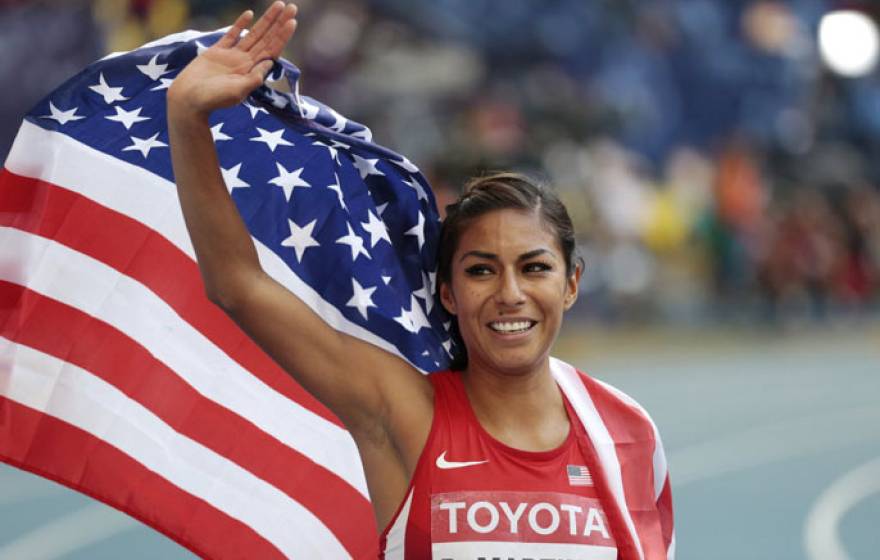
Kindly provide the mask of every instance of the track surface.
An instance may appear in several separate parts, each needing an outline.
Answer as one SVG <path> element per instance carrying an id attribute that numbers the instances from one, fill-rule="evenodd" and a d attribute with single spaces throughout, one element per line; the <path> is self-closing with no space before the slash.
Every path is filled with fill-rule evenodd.
<path id="1" fill-rule="evenodd" d="M 678 559 L 868 560 L 876 558 L 880 545 L 877 521 L 880 517 L 880 329 L 876 326 L 804 332 L 797 334 L 725 332 L 674 333 L 662 332 L 608 334 L 590 329 L 568 328 L 555 353 L 632 395 L 650 411 L 661 430 L 669 457 L 677 519 Z M 35 476 L 0 465 L 0 559 L 54 558 L 68 560 L 137 559 L 186 559 L 194 557 L 172 542 L 118 512 Z"/>

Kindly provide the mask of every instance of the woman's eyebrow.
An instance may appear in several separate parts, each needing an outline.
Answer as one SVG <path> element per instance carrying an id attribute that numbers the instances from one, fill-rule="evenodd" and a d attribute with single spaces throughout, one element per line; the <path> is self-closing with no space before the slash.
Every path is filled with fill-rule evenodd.
<path id="1" fill-rule="evenodd" d="M 522 261 L 531 259 L 551 252 L 545 248 L 540 248 L 522 254 L 518 257 L 518 261 Z"/>
<path id="2" fill-rule="evenodd" d="M 482 251 L 473 250 L 465 253 L 459 258 L 459 262 L 470 256 L 488 260 L 498 260 L 498 256 L 496 254 Z"/>
<path id="3" fill-rule="evenodd" d="M 465 253 L 460 257 L 459 262 L 470 256 L 482 259 L 495 261 L 499 260 L 496 254 L 488 252 L 476 250 L 472 250 Z M 522 261 L 531 259 L 541 255 L 551 253 L 547 248 L 539 248 L 527 252 L 520 255 L 517 260 Z"/>

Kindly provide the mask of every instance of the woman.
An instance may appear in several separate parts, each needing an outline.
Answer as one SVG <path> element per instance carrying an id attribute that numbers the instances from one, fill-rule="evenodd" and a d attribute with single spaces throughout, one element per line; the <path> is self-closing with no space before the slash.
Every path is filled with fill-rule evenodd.
<path id="1" fill-rule="evenodd" d="M 550 348 L 558 333 L 564 312 L 575 302 L 581 269 L 574 262 L 574 236 L 566 211 L 555 197 L 518 176 L 504 175 L 478 180 L 450 210 L 442 231 L 438 273 L 440 302 L 454 315 L 466 355 L 458 357 L 456 370 L 424 376 L 403 359 L 330 328 L 317 314 L 262 271 L 250 237 L 224 187 L 208 123 L 212 110 L 236 104 L 257 88 L 295 29 L 296 6 L 275 2 L 243 38 L 238 38 L 254 17 L 245 11 L 220 41 L 192 62 L 175 80 L 168 92 L 168 116 L 171 151 L 181 204 L 209 297 L 219 305 L 291 375 L 342 419 L 358 446 L 378 526 L 382 529 L 380 554 L 387 558 L 565 557 L 570 558 L 665 558 L 671 535 L 671 512 L 658 499 L 649 469 L 623 475 L 639 479 L 634 483 L 605 474 L 596 456 L 601 454 L 551 373 Z M 617 417 L 634 436 L 629 446 L 649 458 L 660 450 L 650 423 L 640 410 L 606 394 L 606 401 L 625 408 Z M 576 384 L 604 394 L 610 391 L 574 374 Z M 615 502 L 614 487 L 627 487 L 624 506 Z M 354 363 L 360 374 L 349 375 Z"/>

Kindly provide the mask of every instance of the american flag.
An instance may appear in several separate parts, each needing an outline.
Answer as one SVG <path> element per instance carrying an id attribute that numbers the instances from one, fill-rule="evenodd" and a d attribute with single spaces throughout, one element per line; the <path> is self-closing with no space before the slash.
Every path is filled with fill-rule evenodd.
<path id="1" fill-rule="evenodd" d="M 571 486 L 593 486 L 593 481 L 589 469 L 585 466 L 579 465 L 568 465 L 567 468 L 568 481 Z"/>
<path id="2" fill-rule="evenodd" d="M 375 553 L 377 534 L 354 441 L 337 420 L 256 347 L 221 311 L 207 301 L 178 205 L 170 161 L 165 116 L 165 90 L 183 66 L 222 34 L 185 32 L 98 61 L 54 91 L 27 115 L 0 177 L 0 457 L 5 462 L 50 478 L 123 510 L 206 558 L 327 558 L 364 557 Z M 400 355 L 425 372 L 447 366 L 450 345 L 442 309 L 434 303 L 435 255 L 439 226 L 433 195 L 420 171 L 405 158 L 372 143 L 369 130 L 315 100 L 299 94 L 297 68 L 281 60 L 269 78 L 289 81 L 290 93 L 262 86 L 241 105 L 212 114 L 211 125 L 225 183 L 250 230 L 265 270 L 306 302 L 332 326 Z"/>

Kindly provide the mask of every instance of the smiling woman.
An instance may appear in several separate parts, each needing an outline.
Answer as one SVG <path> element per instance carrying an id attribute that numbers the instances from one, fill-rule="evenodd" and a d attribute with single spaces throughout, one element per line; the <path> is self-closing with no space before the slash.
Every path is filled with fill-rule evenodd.
<path id="1" fill-rule="evenodd" d="M 441 303 L 454 316 L 462 355 L 453 369 L 425 376 L 402 358 L 334 329 L 310 307 L 263 271 L 251 238 L 223 181 L 208 120 L 212 111 L 238 103 L 259 84 L 295 28 L 296 8 L 276 1 L 242 38 L 241 33 L 253 16 L 245 12 L 220 41 L 190 63 L 168 89 L 169 140 L 180 202 L 207 292 L 278 364 L 341 419 L 357 444 L 381 536 L 379 556 L 386 558 L 561 557 L 588 560 L 620 558 L 640 560 L 671 557 L 673 546 L 671 500 L 665 462 L 656 429 L 642 409 L 625 396 L 550 358 L 549 353 L 566 311 L 575 302 L 581 269 L 574 261 L 574 233 L 566 210 L 551 192 L 518 175 L 504 174 L 476 180 L 451 208 L 440 239 L 439 290 Z"/>

